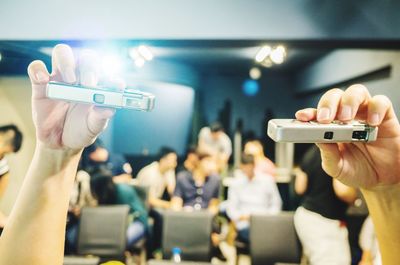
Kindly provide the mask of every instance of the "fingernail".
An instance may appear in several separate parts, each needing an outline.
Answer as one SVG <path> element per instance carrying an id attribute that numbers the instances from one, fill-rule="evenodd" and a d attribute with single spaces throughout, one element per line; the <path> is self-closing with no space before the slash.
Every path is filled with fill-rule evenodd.
<path id="1" fill-rule="evenodd" d="M 36 80 L 39 82 L 44 82 L 48 80 L 48 75 L 46 74 L 42 71 L 38 71 L 35 75 L 36 75 Z"/>
<path id="2" fill-rule="evenodd" d="M 330 117 L 330 109 L 328 108 L 320 108 L 319 110 L 318 108 L 317 119 L 318 120 L 322 121 L 324 120 L 328 120 Z"/>
<path id="3" fill-rule="evenodd" d="M 346 105 L 342 106 L 340 115 L 340 119 L 345 120 L 351 120 L 352 118 L 352 108 L 350 107 L 351 106 Z"/>
<path id="4" fill-rule="evenodd" d="M 74 68 L 72 67 L 67 67 L 61 71 L 63 78 L 64 81 L 68 83 L 72 83 L 76 82 L 76 78 Z"/>
<path id="5" fill-rule="evenodd" d="M 96 77 L 94 73 L 90 72 L 89 73 L 85 73 L 81 75 L 81 84 L 88 86 L 95 86 L 96 84 Z"/>
<path id="6" fill-rule="evenodd" d="M 369 123 L 371 125 L 378 125 L 380 121 L 380 117 L 378 113 L 372 113 L 369 118 L 368 124 Z"/>

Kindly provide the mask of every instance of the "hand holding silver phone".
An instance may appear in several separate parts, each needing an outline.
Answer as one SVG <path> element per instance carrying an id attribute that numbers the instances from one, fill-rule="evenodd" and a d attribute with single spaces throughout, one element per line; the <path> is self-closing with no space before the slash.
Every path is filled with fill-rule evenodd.
<path id="1" fill-rule="evenodd" d="M 378 131 L 378 127 L 373 127 L 361 122 L 354 121 L 346 123 L 336 121 L 329 124 L 322 124 L 314 121 L 304 122 L 293 119 L 273 119 L 268 122 L 268 136 L 276 142 L 310 143 L 325 143 L 348 142 L 368 142 L 375 141 L 377 137 Z"/>
<path id="2" fill-rule="evenodd" d="M 154 95 L 137 90 L 130 89 L 120 90 L 111 88 L 99 87 L 91 87 L 61 83 L 52 81 L 48 83 L 46 93 L 48 98 L 67 101 L 91 104 L 108 107 L 132 109 L 142 111 L 151 111 L 154 107 L 155 99 Z"/>

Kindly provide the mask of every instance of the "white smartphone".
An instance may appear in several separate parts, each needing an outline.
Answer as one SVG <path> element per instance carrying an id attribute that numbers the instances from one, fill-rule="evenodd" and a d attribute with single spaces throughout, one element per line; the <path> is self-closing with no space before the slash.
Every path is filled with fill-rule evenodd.
<path id="1" fill-rule="evenodd" d="M 314 121 L 304 122 L 293 119 L 273 119 L 268 122 L 268 136 L 276 142 L 310 143 L 324 143 L 347 142 L 369 142 L 377 140 L 378 129 L 377 127 L 373 127 L 361 122 L 354 121 L 346 123 L 335 121 L 329 124 L 321 124 Z"/>
<path id="2" fill-rule="evenodd" d="M 46 94 L 48 98 L 67 101 L 91 104 L 108 107 L 130 109 L 142 111 L 150 111 L 154 108 L 155 100 L 155 96 L 149 93 L 131 89 L 119 90 L 111 88 L 99 87 L 90 87 L 79 85 L 74 85 L 50 81 L 47 86 Z"/>

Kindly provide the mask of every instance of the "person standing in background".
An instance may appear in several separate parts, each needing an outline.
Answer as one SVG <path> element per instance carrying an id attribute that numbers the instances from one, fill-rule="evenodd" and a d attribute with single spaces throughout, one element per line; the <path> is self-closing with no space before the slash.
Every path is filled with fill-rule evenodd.
<path id="1" fill-rule="evenodd" d="M 19 129 L 14 125 L 6 125 L 0 127 L 0 198 L 2 197 L 8 185 L 9 179 L 9 167 L 7 161 L 5 157 L 8 154 L 18 152 L 21 148 L 23 136 Z M 0 211 L 0 235 L 7 221 L 7 216 Z"/>
<path id="2" fill-rule="evenodd" d="M 331 264 L 334 265 L 351 265 L 351 256 L 347 230 L 345 221 L 345 214 L 348 207 L 357 197 L 356 189 L 349 187 L 334 179 L 325 173 L 321 165 L 321 158 L 319 148 L 314 145 L 306 152 L 299 168 L 295 169 L 295 192 L 299 195 L 303 195 L 303 201 L 300 207 L 296 211 L 294 218 L 295 227 L 303 247 L 304 253 L 308 259 L 311 265 Z"/>
<path id="3" fill-rule="evenodd" d="M 255 140 L 248 140 L 244 146 L 244 153 L 247 155 L 251 155 L 254 157 L 255 167 L 255 171 L 257 175 L 260 174 L 266 174 L 275 177 L 276 173 L 276 167 L 274 163 L 269 159 L 265 156 L 262 143 L 258 140 L 254 139 Z"/>
<path id="4" fill-rule="evenodd" d="M 228 164 L 229 159 L 232 154 L 232 143 L 228 135 L 224 131 L 223 125 L 218 122 L 213 122 L 209 127 L 205 127 L 200 130 L 198 140 L 198 152 L 208 154 L 216 158 L 218 162 L 218 167 L 220 173 L 225 170 Z"/>

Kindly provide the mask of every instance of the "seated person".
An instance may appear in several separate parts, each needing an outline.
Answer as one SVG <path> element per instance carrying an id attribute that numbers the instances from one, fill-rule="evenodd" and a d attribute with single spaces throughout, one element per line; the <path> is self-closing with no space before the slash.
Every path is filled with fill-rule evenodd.
<path id="1" fill-rule="evenodd" d="M 206 209 L 216 216 L 218 213 L 219 205 L 220 177 L 214 174 L 217 170 L 217 164 L 214 158 L 207 154 L 199 154 L 199 161 L 193 171 L 194 172 L 187 171 L 183 171 L 178 174 L 174 195 L 171 202 L 173 210 L 201 210 Z M 213 227 L 213 231 L 211 239 L 214 247 L 213 251 L 213 255 L 219 259 L 226 261 L 226 259 L 223 255 L 219 247 L 219 239 L 220 227 L 214 221 Z"/>
<path id="2" fill-rule="evenodd" d="M 130 213 L 133 217 L 133 221 L 128 225 L 127 232 L 127 248 L 130 249 L 141 239 L 147 234 L 147 212 L 143 203 L 139 196 L 137 194 L 134 188 L 126 184 L 120 183 L 114 183 L 110 177 L 111 176 L 97 176 L 91 180 L 91 189 L 94 196 L 97 200 L 99 205 L 128 205 L 130 208 Z"/>
<path id="3" fill-rule="evenodd" d="M 260 172 L 255 170 L 255 162 L 253 156 L 249 155 L 243 154 L 240 168 L 229 189 L 227 205 L 227 215 L 233 222 L 238 232 L 238 239 L 249 244 L 249 225 L 250 215 L 255 214 L 275 214 L 281 211 L 282 202 L 276 183 L 270 175 L 261 174 Z"/>
<path id="4" fill-rule="evenodd" d="M 275 176 L 276 174 L 276 167 L 274 163 L 269 159 L 265 156 L 263 147 L 262 143 L 258 140 L 254 139 L 255 140 L 251 140 L 247 141 L 244 147 L 244 153 L 247 155 L 252 155 L 254 158 L 255 165 L 255 169 L 256 173 L 265 174 L 272 175 L 270 176 Z"/>
<path id="5" fill-rule="evenodd" d="M 96 142 L 86 148 L 83 153 L 80 165 L 80 169 L 86 171 L 90 176 L 97 175 L 111 175 L 114 182 L 119 183 L 127 183 L 131 181 L 132 177 L 132 169 L 129 163 L 125 159 L 122 155 L 114 154 L 109 152 L 103 145 L 100 140 L 96 140 Z"/>
<path id="6" fill-rule="evenodd" d="M 161 248 L 162 236 L 162 210 L 170 208 L 170 199 L 175 188 L 175 170 L 177 166 L 177 154 L 173 149 L 166 147 L 162 147 L 159 152 L 158 156 L 158 160 L 148 165 L 139 171 L 137 178 L 140 185 L 149 187 L 149 204 L 151 208 L 149 215 L 153 220 L 153 229 L 151 237 L 148 241 L 148 256 L 151 258 L 155 252 Z"/>
<path id="7" fill-rule="evenodd" d="M 0 126 L 0 199 L 5 191 L 8 185 L 9 177 L 9 167 L 6 158 L 5 158 L 7 154 L 18 152 L 22 144 L 22 140 L 23 136 L 19 129 L 14 125 L 7 125 L 3 126 Z M 7 216 L 0 211 L 0 236 L 7 221 Z"/>
<path id="8" fill-rule="evenodd" d="M 187 149 L 186 153 L 186 157 L 184 161 L 182 166 L 178 169 L 178 172 L 186 170 L 187 171 L 193 172 L 193 171 L 197 164 L 199 160 L 196 146 L 191 146 Z"/>
<path id="9" fill-rule="evenodd" d="M 175 188 L 175 170 L 177 166 L 177 156 L 176 152 L 172 149 L 167 147 L 162 147 L 159 152 L 158 160 L 148 165 L 139 171 L 137 178 L 140 185 L 147 186 L 149 187 L 149 203 L 152 208 L 157 208 L 166 209 L 170 207 L 170 203 L 169 200 L 172 195 Z"/>

